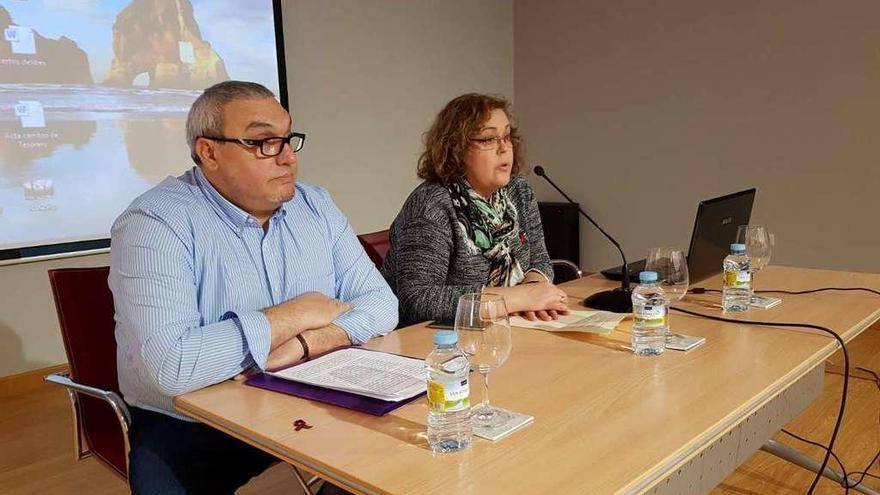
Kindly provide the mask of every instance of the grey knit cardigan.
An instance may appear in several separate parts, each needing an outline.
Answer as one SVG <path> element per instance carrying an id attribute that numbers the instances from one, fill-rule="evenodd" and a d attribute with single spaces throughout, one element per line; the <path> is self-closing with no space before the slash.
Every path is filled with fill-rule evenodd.
<path id="1" fill-rule="evenodd" d="M 390 228 L 390 246 L 381 271 L 399 300 L 401 326 L 429 320 L 435 320 L 450 323 L 454 320 L 458 298 L 465 293 L 481 291 L 488 279 L 490 263 L 472 243 L 457 221 L 450 194 L 441 184 L 422 183 L 409 196 Z M 524 271 L 538 270 L 553 280 L 553 271 L 546 248 L 537 203 L 530 185 L 522 177 L 514 176 L 506 187 L 516 211 L 520 231 L 511 237 L 512 252 Z"/>

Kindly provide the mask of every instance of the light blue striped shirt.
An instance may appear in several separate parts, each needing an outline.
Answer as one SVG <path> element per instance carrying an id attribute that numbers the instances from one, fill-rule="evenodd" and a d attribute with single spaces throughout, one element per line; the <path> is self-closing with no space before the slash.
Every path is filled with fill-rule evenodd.
<path id="1" fill-rule="evenodd" d="M 275 305 L 313 290 L 350 303 L 355 307 L 334 321 L 356 344 L 392 330 L 398 322 L 398 301 L 362 248 L 345 216 L 334 204 L 325 189 L 297 183 L 295 195 L 271 217 L 266 232 L 256 219 L 228 201 L 211 185 L 197 166 L 180 177 L 168 178 L 133 201 L 111 229 L 111 266 L 109 284 L 114 295 L 119 384 L 127 403 L 185 419 L 173 412 L 172 397 L 225 380 L 254 365 L 265 368 L 270 346 L 270 324 L 261 309 Z"/>

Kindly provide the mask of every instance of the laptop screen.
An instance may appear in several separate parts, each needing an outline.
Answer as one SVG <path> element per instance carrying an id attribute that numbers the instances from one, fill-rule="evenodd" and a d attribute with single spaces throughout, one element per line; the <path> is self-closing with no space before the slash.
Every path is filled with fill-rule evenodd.
<path id="1" fill-rule="evenodd" d="M 730 244 L 735 242 L 738 227 L 749 223 L 756 190 L 754 188 L 700 202 L 696 216 L 688 254 L 688 267 L 690 283 L 698 282 L 722 272 L 722 260 L 729 254 Z"/>

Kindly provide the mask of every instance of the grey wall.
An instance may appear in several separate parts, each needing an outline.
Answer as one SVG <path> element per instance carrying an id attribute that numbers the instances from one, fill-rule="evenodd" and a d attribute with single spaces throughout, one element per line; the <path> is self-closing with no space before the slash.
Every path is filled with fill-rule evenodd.
<path id="1" fill-rule="evenodd" d="M 94 255 L 67 259 L 14 265 L 0 266 L 0 377 L 64 363 L 66 359 L 46 270 L 63 267 L 79 267 L 104 266 L 109 263 L 109 255 Z"/>
<path id="2" fill-rule="evenodd" d="M 436 114 L 449 99 L 469 91 L 498 93 L 513 98 L 513 2 L 500 0 L 471 2 L 461 0 L 449 1 L 386 2 L 349 0 L 326 2 L 312 0 L 285 2 L 285 30 L 293 125 L 307 133 L 306 145 L 300 154 L 301 180 L 326 186 L 359 233 L 387 229 L 409 192 L 418 184 L 415 171 L 422 136 Z"/>
<path id="3" fill-rule="evenodd" d="M 786 0 L 729 2 L 685 0 L 671 2 L 579 1 L 408 2 L 288 0 L 284 2 L 288 72 L 295 126 L 309 135 L 301 157 L 301 180 L 326 185 L 359 233 L 386 228 L 417 181 L 413 173 L 421 136 L 433 116 L 449 98 L 470 90 L 512 95 L 516 86 L 516 108 L 526 141 L 529 163 L 540 163 L 622 241 L 630 258 L 640 258 L 650 245 L 671 244 L 686 247 L 698 200 L 753 185 L 759 188 L 754 217 L 778 234 L 775 263 L 880 272 L 876 190 L 880 184 L 877 134 L 880 122 L 880 2 L 853 0 L 843 3 Z M 64 356 L 44 271 L 51 267 L 107 264 L 106 255 L 0 267 L 0 376 L 60 363 Z M 595 232 L 583 224 L 583 265 L 593 269 L 616 263 L 615 253 Z M 532 178 L 540 198 L 556 200 L 556 194 Z"/>
<path id="4" fill-rule="evenodd" d="M 880 185 L 880 139 L 880 3 L 873 0 L 838 2 L 792 0 L 727 2 L 698 0 L 663 2 L 605 0 L 549 2 L 518 0 L 515 5 L 515 83 L 517 108 L 531 163 L 539 163 L 621 241 L 630 259 L 643 258 L 651 245 L 676 245 L 686 249 L 698 200 L 753 186 L 759 189 L 752 218 L 778 234 L 773 263 L 880 272 L 877 189 Z M 586 222 L 582 223 L 582 265 L 594 270 L 618 263 L 616 252 Z M 539 198 L 557 200 L 557 194 L 533 178 Z"/>
<path id="5" fill-rule="evenodd" d="M 387 228 L 415 183 L 415 163 L 423 133 L 443 104 L 454 96 L 469 91 L 495 92 L 513 97 L 513 0 L 470 2 L 462 0 L 393 2 L 342 0 L 288 0 L 283 3 L 289 88 L 295 127 L 308 133 L 306 145 L 300 156 L 301 180 L 326 186 L 359 233 Z M 65 358 L 45 270 L 62 266 L 88 266 L 107 265 L 107 255 L 0 267 L 0 377 L 64 362 Z"/>

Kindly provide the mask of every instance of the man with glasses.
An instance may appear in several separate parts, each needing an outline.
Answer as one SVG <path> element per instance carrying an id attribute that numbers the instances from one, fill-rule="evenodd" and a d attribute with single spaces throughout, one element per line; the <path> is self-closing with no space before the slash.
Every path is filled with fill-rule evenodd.
<path id="1" fill-rule="evenodd" d="M 269 466 L 276 459 L 227 435 L 173 412 L 172 397 L 229 379 L 249 369 L 277 369 L 340 346 L 358 344 L 397 325 L 397 300 L 358 242 L 349 223 L 323 188 L 297 183 L 298 155 L 306 136 L 293 130 L 290 116 L 268 89 L 256 83 L 229 81 L 210 87 L 194 102 L 186 123 L 187 140 L 196 166 L 179 177 L 167 179 L 138 198 L 118 218 L 112 228 L 110 287 L 115 298 L 119 385 L 132 413 L 130 483 L 133 493 L 230 493 Z"/>

